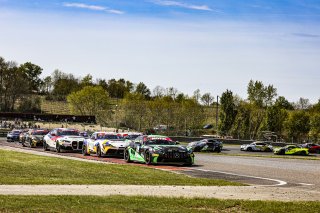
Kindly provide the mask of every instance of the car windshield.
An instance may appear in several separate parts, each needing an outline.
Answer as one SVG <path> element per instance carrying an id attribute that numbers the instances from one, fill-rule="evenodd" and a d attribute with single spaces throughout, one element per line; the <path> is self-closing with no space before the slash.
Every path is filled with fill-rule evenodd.
<path id="1" fill-rule="evenodd" d="M 46 131 L 35 131 L 37 132 L 32 132 L 32 135 L 45 135 L 49 133 Z"/>
<path id="2" fill-rule="evenodd" d="M 141 135 L 128 135 L 124 137 L 124 138 L 133 140 L 137 138 L 137 137 Z"/>
<path id="3" fill-rule="evenodd" d="M 22 132 L 18 131 L 13 131 L 12 134 L 20 134 Z"/>
<path id="4" fill-rule="evenodd" d="M 105 134 L 103 135 L 97 135 L 97 139 L 106 139 L 113 140 L 122 139 L 122 137 L 117 135 L 111 135 Z"/>
<path id="5" fill-rule="evenodd" d="M 166 140 L 149 140 L 144 143 L 147 145 L 175 145 L 175 142 L 170 141 Z"/>
<path id="6" fill-rule="evenodd" d="M 68 131 L 58 131 L 58 136 L 64 135 L 68 135 L 69 137 L 69 135 L 74 136 L 79 136 L 79 132 L 78 131 L 70 130 Z"/>

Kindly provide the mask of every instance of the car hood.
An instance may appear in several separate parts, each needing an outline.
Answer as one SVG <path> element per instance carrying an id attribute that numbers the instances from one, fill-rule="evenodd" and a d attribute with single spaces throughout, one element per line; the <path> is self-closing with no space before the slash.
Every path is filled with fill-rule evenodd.
<path id="1" fill-rule="evenodd" d="M 184 146 L 174 145 L 149 145 L 149 147 L 150 147 L 156 151 L 160 151 L 161 150 L 166 152 L 173 151 L 178 151 L 183 152 L 188 151 L 188 148 Z"/>
<path id="2" fill-rule="evenodd" d="M 119 141 L 111 141 L 113 140 L 107 142 L 107 143 L 115 147 L 119 147 L 117 148 L 121 147 L 125 147 L 126 143 L 126 142 L 121 140 Z"/>
<path id="3" fill-rule="evenodd" d="M 75 140 L 80 141 L 84 140 L 84 137 L 80 136 L 64 136 L 60 138 L 63 140 Z"/>
<path id="4" fill-rule="evenodd" d="M 34 135 L 30 138 L 38 140 L 41 140 L 45 137 L 42 135 Z"/>

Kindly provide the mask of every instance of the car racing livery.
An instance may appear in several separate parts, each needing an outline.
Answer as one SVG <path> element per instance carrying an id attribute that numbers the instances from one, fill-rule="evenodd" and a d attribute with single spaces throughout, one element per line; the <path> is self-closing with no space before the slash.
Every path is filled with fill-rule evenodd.
<path id="1" fill-rule="evenodd" d="M 248 144 L 244 144 L 240 146 L 240 150 L 243 151 L 253 151 L 251 152 L 255 151 L 268 152 L 272 152 L 273 150 L 273 146 L 269 144 L 262 142 L 255 142 Z"/>
<path id="2" fill-rule="evenodd" d="M 182 164 L 187 166 L 191 166 L 194 162 L 194 155 L 192 149 L 184 146 L 179 145 L 175 142 L 174 142 L 169 138 L 165 136 L 155 135 L 144 135 L 137 138 L 126 147 L 124 155 L 125 162 L 130 162 L 134 161 L 148 164 L 169 163 L 177 163 Z"/>
<path id="3" fill-rule="evenodd" d="M 36 129 L 32 130 L 28 131 L 30 132 L 25 133 L 25 140 L 22 141 L 22 146 L 28 146 L 32 148 L 39 146 L 43 146 L 44 136 L 48 134 L 49 132 L 49 130 L 45 129 Z"/>
<path id="4" fill-rule="evenodd" d="M 294 145 L 287 145 L 287 146 L 279 148 L 274 150 L 274 154 L 281 155 L 308 155 L 309 153 L 308 148 L 302 148 L 298 146 Z"/>
<path id="5" fill-rule="evenodd" d="M 13 130 L 7 133 L 7 142 L 13 141 L 11 142 L 18 141 L 19 141 L 20 134 L 23 132 L 20 130 Z"/>
<path id="6" fill-rule="evenodd" d="M 223 147 L 223 143 L 222 142 L 215 139 L 211 139 L 207 138 L 209 139 L 203 139 L 199 141 L 190 142 L 187 147 L 193 148 L 191 149 L 195 152 L 207 151 L 210 152 L 216 152 L 220 153 Z"/>
<path id="7" fill-rule="evenodd" d="M 112 133 L 104 132 L 94 132 L 91 136 L 90 138 L 85 140 L 84 143 L 82 151 L 83 155 L 87 155 L 94 154 L 98 156 L 98 157 L 107 156 L 117 156 L 122 157 L 124 153 L 125 145 L 124 139 L 120 136 L 115 133 L 111 132 Z"/>
<path id="8" fill-rule="evenodd" d="M 43 147 L 45 151 L 50 150 L 54 150 L 58 152 L 61 152 L 61 150 L 79 151 L 83 150 L 82 149 L 84 138 L 85 137 L 79 136 L 79 132 L 75 129 L 63 128 L 56 128 L 49 132 L 44 138 Z"/>

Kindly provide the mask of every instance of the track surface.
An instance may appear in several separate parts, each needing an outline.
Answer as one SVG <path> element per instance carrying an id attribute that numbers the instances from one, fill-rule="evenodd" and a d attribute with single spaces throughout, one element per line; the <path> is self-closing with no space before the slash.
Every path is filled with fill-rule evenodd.
<path id="1" fill-rule="evenodd" d="M 173 166 L 168 165 L 150 166 L 155 168 L 172 171 L 198 177 L 203 177 L 221 179 L 235 181 L 252 185 L 258 185 L 271 186 L 302 189 L 306 191 L 320 191 L 320 181 L 319 177 L 320 173 L 320 161 L 316 160 L 287 159 L 279 158 L 271 158 L 243 156 L 236 156 L 228 155 L 230 149 L 232 149 L 236 152 L 237 147 L 233 146 L 226 146 L 224 151 L 227 155 L 203 154 L 196 154 L 196 160 L 195 165 L 191 167 Z M 94 156 L 83 156 L 79 153 L 58 153 L 51 151 L 50 154 L 65 156 L 98 161 L 114 163 L 125 164 L 124 160 L 120 158 L 98 158 Z M 24 150 L 31 150 L 39 152 L 45 152 L 40 148 L 23 148 L 18 142 L 6 142 L 5 139 L 0 139 L 0 146 L 20 148 Z M 131 164 L 138 166 L 147 166 L 143 164 Z M 265 153 L 261 153 L 259 154 L 266 155 Z M 256 155 L 260 153 L 252 153 Z M 267 153 L 268 155 L 273 153 Z M 246 152 L 246 154 L 251 154 Z"/>

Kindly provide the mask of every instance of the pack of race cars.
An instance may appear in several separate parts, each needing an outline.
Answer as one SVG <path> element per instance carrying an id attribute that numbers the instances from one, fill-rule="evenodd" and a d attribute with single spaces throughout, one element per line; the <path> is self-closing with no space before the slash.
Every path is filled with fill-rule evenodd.
<path id="1" fill-rule="evenodd" d="M 34 129 L 27 131 L 15 130 L 7 134 L 7 141 L 19 141 L 25 147 L 27 146 L 32 148 L 42 146 L 45 151 L 57 151 L 55 152 L 69 151 L 82 152 L 83 155 L 91 155 L 99 157 L 107 156 L 110 157 L 123 157 L 126 162 L 138 162 L 148 164 L 156 164 L 160 163 L 173 164 L 180 164 L 190 166 L 194 163 L 194 156 L 192 148 L 181 145 L 177 142 L 172 141 L 170 137 L 159 135 L 143 135 L 142 133 L 132 132 L 126 133 L 104 132 L 100 131 L 94 132 L 89 136 L 85 137 L 83 132 L 79 132 L 78 130 L 69 128 L 57 128 L 50 131 L 46 129 Z"/>
<path id="2" fill-rule="evenodd" d="M 223 144 L 220 140 L 207 138 L 191 142 L 185 146 L 178 143 L 166 136 L 160 135 L 143 135 L 142 133 L 134 132 L 119 133 L 98 131 L 88 135 L 87 132 L 79 132 L 78 130 L 70 128 L 57 128 L 52 130 L 44 129 L 31 129 L 26 131 L 20 130 L 13 130 L 7 134 L 7 141 L 19 141 L 25 147 L 42 147 L 46 151 L 52 150 L 57 152 L 68 151 L 80 152 L 84 155 L 91 155 L 99 157 L 107 156 L 112 157 L 123 157 L 126 162 L 138 162 L 148 164 L 170 163 L 191 166 L 194 162 L 194 152 L 222 152 Z M 278 155 L 307 155 L 310 153 L 320 153 L 320 146 L 316 144 L 292 145 L 276 148 L 269 144 L 264 142 L 255 142 L 248 144 L 244 144 L 240 146 L 240 151 L 261 152 L 272 152 Z"/>

